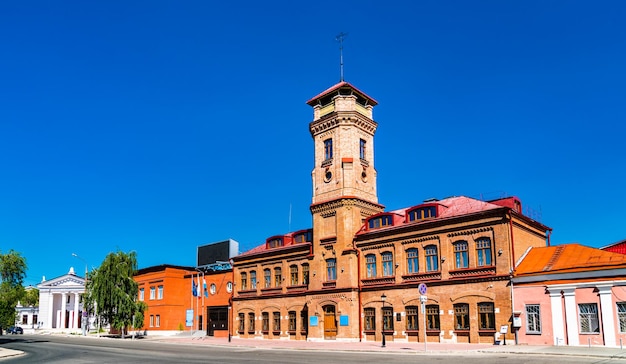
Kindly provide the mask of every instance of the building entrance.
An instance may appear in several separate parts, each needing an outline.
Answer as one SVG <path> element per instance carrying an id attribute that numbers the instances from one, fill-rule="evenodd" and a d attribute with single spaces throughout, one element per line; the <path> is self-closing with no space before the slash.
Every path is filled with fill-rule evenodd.
<path id="1" fill-rule="evenodd" d="M 324 339 L 331 340 L 335 340 L 337 333 L 337 328 L 335 310 L 335 306 L 331 305 L 323 306 L 324 314 Z"/>
<path id="2" fill-rule="evenodd" d="M 228 331 L 229 329 L 228 311 L 228 307 L 207 307 L 207 315 L 208 319 L 207 328 L 207 336 L 215 336 L 215 331 Z"/>

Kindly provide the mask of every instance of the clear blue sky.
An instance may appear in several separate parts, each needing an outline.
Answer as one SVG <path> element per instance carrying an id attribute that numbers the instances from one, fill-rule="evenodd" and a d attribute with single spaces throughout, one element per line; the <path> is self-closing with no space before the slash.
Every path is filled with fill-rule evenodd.
<path id="1" fill-rule="evenodd" d="M 242 252 L 264 242 L 268 236 L 310 227 L 311 179 L 313 144 L 308 128 L 313 113 L 305 101 L 339 81 L 338 32 L 348 32 L 344 47 L 345 79 L 380 102 L 373 114 L 379 125 L 374 148 L 380 202 L 390 210 L 420 204 L 424 199 L 463 195 L 488 199 L 515 194 L 537 219 L 553 228 L 552 244 L 577 242 L 598 248 L 626 238 L 625 150 L 622 143 L 626 132 L 626 3 L 622 1 L 495 1 L 236 1 L 3 1 L 0 5 L 0 251 L 14 249 L 25 255 L 29 268 L 26 284 L 62 275 L 72 266 L 82 275 L 85 263 L 71 255 L 75 252 L 91 266 L 98 266 L 111 250 L 137 251 L 140 267 L 162 264 L 194 265 L 198 245 L 230 238 L 239 241 Z"/>

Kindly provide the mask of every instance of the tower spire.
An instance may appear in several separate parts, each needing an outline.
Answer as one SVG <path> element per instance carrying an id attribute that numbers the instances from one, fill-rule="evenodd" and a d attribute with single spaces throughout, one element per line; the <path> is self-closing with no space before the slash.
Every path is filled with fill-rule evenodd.
<path id="1" fill-rule="evenodd" d="M 339 50 L 340 48 L 340 82 L 343 82 L 344 80 L 343 58 L 343 42 L 344 38 L 349 34 L 341 32 L 336 36 L 336 40 L 338 41 L 340 45 Z"/>

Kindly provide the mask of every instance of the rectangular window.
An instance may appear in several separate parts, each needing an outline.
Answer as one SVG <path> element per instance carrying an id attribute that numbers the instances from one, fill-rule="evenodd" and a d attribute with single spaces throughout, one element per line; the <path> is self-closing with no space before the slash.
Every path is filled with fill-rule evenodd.
<path id="1" fill-rule="evenodd" d="M 241 273 L 241 290 L 247 290 L 247 273 Z"/>
<path id="2" fill-rule="evenodd" d="M 621 334 L 626 332 L 626 303 L 624 302 L 619 302 L 618 304 L 617 302 L 617 307 L 619 323 L 620 330 Z"/>
<path id="3" fill-rule="evenodd" d="M 489 302 L 488 302 L 478 304 L 479 320 L 479 330 L 495 330 L 495 323 L 494 304 Z"/>
<path id="4" fill-rule="evenodd" d="M 267 244 L 269 248 L 275 248 L 283 246 L 283 239 L 281 238 L 276 238 L 269 240 Z"/>
<path id="5" fill-rule="evenodd" d="M 251 289 L 256 290 L 257 286 L 256 271 L 251 271 L 250 274 L 250 283 Z"/>
<path id="6" fill-rule="evenodd" d="M 248 316 L 248 332 L 250 333 L 254 333 L 255 331 L 255 317 L 254 313 L 249 313 Z"/>
<path id="7" fill-rule="evenodd" d="M 245 331 L 245 314 L 243 313 L 239 313 L 238 317 L 239 319 L 239 332 L 242 333 Z"/>
<path id="8" fill-rule="evenodd" d="M 470 330 L 469 317 L 469 304 L 454 304 L 455 320 L 455 330 Z"/>
<path id="9" fill-rule="evenodd" d="M 428 272 L 437 271 L 438 269 L 438 260 L 437 247 L 433 245 L 424 248 L 424 252 L 426 260 L 426 269 Z"/>
<path id="10" fill-rule="evenodd" d="M 383 253 L 382 254 L 383 276 L 389 277 L 394 275 L 393 264 L 393 254 L 390 252 L 385 252 Z"/>
<path id="11" fill-rule="evenodd" d="M 333 258 L 326 260 L 327 266 L 327 281 L 335 281 L 336 279 L 336 260 Z"/>
<path id="12" fill-rule="evenodd" d="M 370 255 L 366 255 L 366 266 L 367 278 L 372 278 L 376 277 L 376 256 L 373 254 L 368 254 Z"/>
<path id="13" fill-rule="evenodd" d="M 28 324 L 28 315 L 22 315 L 22 325 L 24 325 Z"/>
<path id="14" fill-rule="evenodd" d="M 324 152 L 325 160 L 329 160 L 333 158 L 333 143 L 332 139 L 326 139 L 324 142 Z"/>
<path id="15" fill-rule="evenodd" d="M 394 329 L 393 312 L 393 308 L 391 307 L 385 307 L 382 309 L 383 319 L 383 330 L 386 331 L 390 331 Z"/>
<path id="16" fill-rule="evenodd" d="M 154 327 L 154 316 L 152 315 L 150 315 L 149 326 L 150 327 Z"/>
<path id="17" fill-rule="evenodd" d="M 151 288 L 150 286 L 150 300 L 154 300 L 156 296 L 156 289 L 153 285 Z"/>
<path id="18" fill-rule="evenodd" d="M 155 318 L 155 325 L 156 327 L 160 327 L 160 315 L 156 315 Z"/>
<path id="19" fill-rule="evenodd" d="M 264 288 L 270 288 L 271 286 L 271 273 L 270 269 L 265 269 L 264 272 Z"/>
<path id="20" fill-rule="evenodd" d="M 468 268 L 468 245 L 466 241 L 461 241 L 454 244 L 455 260 L 455 267 L 458 269 L 464 268 Z"/>
<path id="21" fill-rule="evenodd" d="M 33 315 L 32 323 L 37 324 L 38 324 L 38 315 L 36 314 Z"/>
<path id="22" fill-rule="evenodd" d="M 597 305 L 598 304 L 593 303 L 589 304 L 578 304 L 579 310 L 580 333 L 599 333 L 599 326 Z"/>
<path id="23" fill-rule="evenodd" d="M 275 287 L 280 287 L 282 284 L 282 271 L 280 267 L 278 267 L 274 269 Z"/>
<path id="24" fill-rule="evenodd" d="M 376 322 L 375 315 L 375 309 L 373 308 L 365 308 L 364 310 L 365 324 L 365 330 L 368 331 L 374 331 L 375 329 L 375 320 Z"/>
<path id="25" fill-rule="evenodd" d="M 263 312 L 262 315 L 262 331 L 267 332 L 269 331 L 269 313 L 267 312 Z"/>
<path id="26" fill-rule="evenodd" d="M 419 269 L 418 260 L 418 249 L 412 248 L 411 249 L 407 249 L 406 254 L 407 252 L 407 273 L 418 273 Z"/>
<path id="27" fill-rule="evenodd" d="M 406 329 L 409 330 L 418 330 L 418 307 L 415 306 L 411 306 L 406 308 Z"/>
<path id="28" fill-rule="evenodd" d="M 364 139 L 360 139 L 360 159 L 366 160 L 366 142 Z"/>
<path id="29" fill-rule="evenodd" d="M 160 300 L 163 299 L 164 288 L 163 285 L 159 285 L 158 287 L 157 298 L 158 299 Z"/>
<path id="30" fill-rule="evenodd" d="M 140 288 L 139 293 L 139 301 L 144 301 L 144 294 L 145 296 L 144 288 Z"/>
<path id="31" fill-rule="evenodd" d="M 296 330 L 296 313 L 295 311 L 291 311 L 288 313 L 289 319 L 289 326 L 288 328 L 290 332 L 295 332 Z"/>
<path id="32" fill-rule="evenodd" d="M 440 330 L 439 315 L 439 306 L 437 305 L 427 305 L 426 308 L 426 318 L 427 330 Z"/>
<path id="33" fill-rule="evenodd" d="M 274 312 L 273 315 L 273 331 L 276 332 L 280 332 L 281 330 L 281 319 L 280 312 Z"/>
<path id="34" fill-rule="evenodd" d="M 491 251 L 491 240 L 488 238 L 480 238 L 476 240 L 477 262 L 477 266 L 489 266 L 492 264 Z"/>
<path id="35" fill-rule="evenodd" d="M 302 267 L 302 277 L 303 281 L 301 282 L 305 285 L 308 285 L 309 281 L 309 265 L 307 264 L 303 264 Z"/>
<path id="36" fill-rule="evenodd" d="M 290 284 L 293 286 L 298 285 L 298 268 L 296 265 L 292 265 L 290 268 Z"/>
<path id="37" fill-rule="evenodd" d="M 526 305 L 526 324 L 527 322 L 526 329 L 527 333 L 540 334 L 541 332 L 540 309 L 540 305 L 536 304 Z"/>

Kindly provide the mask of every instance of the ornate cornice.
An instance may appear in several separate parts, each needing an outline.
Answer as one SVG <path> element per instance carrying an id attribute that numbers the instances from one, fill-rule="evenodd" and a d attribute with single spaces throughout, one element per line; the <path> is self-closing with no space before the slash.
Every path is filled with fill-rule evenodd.
<path id="1" fill-rule="evenodd" d="M 349 125 L 358 127 L 360 129 L 373 135 L 377 128 L 377 123 L 363 115 L 355 111 L 343 111 L 339 112 L 333 112 L 309 124 L 311 135 L 314 136 L 342 125 Z"/>
<path id="2" fill-rule="evenodd" d="M 447 234 L 447 237 L 451 237 L 467 235 L 472 235 L 480 233 L 488 232 L 493 231 L 493 227 L 482 227 L 484 228 L 480 228 L 474 229 L 455 232 L 454 232 Z"/>
<path id="3" fill-rule="evenodd" d="M 429 235 L 431 236 L 426 236 L 422 237 L 409 239 L 401 241 L 402 246 L 403 245 L 415 243 L 420 243 L 431 240 L 435 240 L 439 241 L 440 239 L 438 235 Z"/>
<path id="4" fill-rule="evenodd" d="M 371 216 L 384 210 L 384 206 L 355 197 L 349 197 L 345 198 L 339 198 L 334 200 L 318 203 L 310 206 L 311 214 L 319 214 L 323 217 L 335 216 L 337 210 L 344 207 L 356 207 L 360 209 L 361 215 L 366 216 Z"/>

